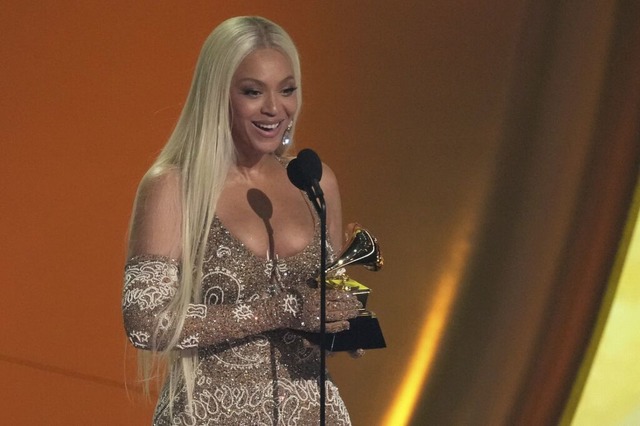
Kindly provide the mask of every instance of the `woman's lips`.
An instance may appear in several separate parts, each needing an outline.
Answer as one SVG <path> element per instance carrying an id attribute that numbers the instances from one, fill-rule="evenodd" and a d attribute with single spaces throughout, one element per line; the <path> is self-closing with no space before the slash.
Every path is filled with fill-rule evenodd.
<path id="1" fill-rule="evenodd" d="M 268 134 L 268 135 L 272 135 L 277 132 L 282 121 L 279 121 L 274 123 L 270 123 L 252 122 L 253 125 L 262 132 Z"/>

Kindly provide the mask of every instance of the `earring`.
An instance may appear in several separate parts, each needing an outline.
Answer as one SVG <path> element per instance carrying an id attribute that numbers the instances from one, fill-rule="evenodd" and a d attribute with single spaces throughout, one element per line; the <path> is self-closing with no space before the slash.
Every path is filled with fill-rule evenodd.
<path id="1" fill-rule="evenodd" d="M 283 134 L 281 145 L 284 147 L 288 147 L 291 143 L 291 131 L 293 123 L 291 120 L 288 125 Z"/>

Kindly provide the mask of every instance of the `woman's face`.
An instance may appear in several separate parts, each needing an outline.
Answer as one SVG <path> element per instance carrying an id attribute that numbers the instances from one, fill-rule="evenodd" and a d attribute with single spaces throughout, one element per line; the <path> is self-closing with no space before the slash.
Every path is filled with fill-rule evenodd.
<path id="1" fill-rule="evenodd" d="M 230 97 L 232 117 L 232 134 L 236 148 L 240 154 L 249 157 L 253 157 L 258 154 L 272 153 L 279 147 L 284 131 L 292 119 L 297 109 L 297 99 L 295 93 L 297 86 L 289 59 L 278 50 L 266 48 L 253 51 L 242 62 L 236 71 L 232 80 Z"/>

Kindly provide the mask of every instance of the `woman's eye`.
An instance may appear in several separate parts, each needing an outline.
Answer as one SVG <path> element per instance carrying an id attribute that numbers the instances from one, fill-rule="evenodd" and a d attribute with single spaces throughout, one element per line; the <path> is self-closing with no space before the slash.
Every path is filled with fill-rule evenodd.
<path id="1" fill-rule="evenodd" d="M 258 90 L 254 89 L 245 89 L 241 92 L 245 95 L 251 97 L 257 97 L 262 93 Z"/>
<path id="2" fill-rule="evenodd" d="M 282 90 L 282 94 L 285 96 L 291 96 L 297 89 L 297 87 L 289 87 Z"/>

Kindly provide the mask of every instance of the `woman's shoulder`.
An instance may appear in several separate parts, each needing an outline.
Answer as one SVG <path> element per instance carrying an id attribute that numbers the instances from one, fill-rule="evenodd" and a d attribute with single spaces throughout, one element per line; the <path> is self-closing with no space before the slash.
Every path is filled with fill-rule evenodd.
<path id="1" fill-rule="evenodd" d="M 172 168 L 166 168 L 162 169 L 158 168 L 153 168 L 149 170 L 141 180 L 138 191 L 138 196 L 151 197 L 155 198 L 157 197 L 164 198 L 169 197 L 173 198 L 180 194 L 181 184 L 181 175 L 180 170 L 174 167 Z"/>
<path id="2" fill-rule="evenodd" d="M 322 165 L 322 173 L 321 182 L 323 187 L 328 186 L 337 187 L 338 183 L 337 178 L 334 172 L 327 164 L 323 162 Z"/>
<path id="3" fill-rule="evenodd" d="M 181 208 L 180 174 L 175 170 L 168 170 L 158 173 L 151 169 L 143 178 L 139 187 L 134 209 L 134 216 L 131 226 L 128 257 L 139 255 L 158 255 L 176 259 L 180 257 Z"/>

